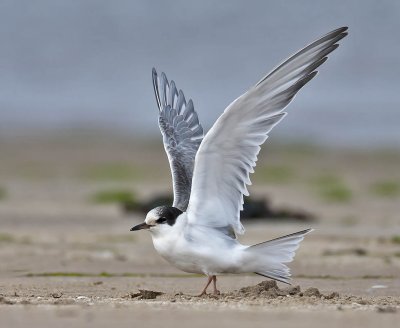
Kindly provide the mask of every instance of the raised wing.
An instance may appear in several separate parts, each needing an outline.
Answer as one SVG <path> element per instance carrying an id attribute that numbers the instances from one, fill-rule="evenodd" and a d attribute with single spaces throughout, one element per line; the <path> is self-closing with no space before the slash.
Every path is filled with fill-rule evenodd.
<path id="1" fill-rule="evenodd" d="M 245 231 L 240 221 L 240 212 L 243 208 L 243 195 L 248 195 L 247 185 L 250 185 L 249 173 L 253 173 L 260 147 L 267 138 L 270 131 L 287 113 L 281 112 L 292 100 L 298 91 L 317 74 L 316 69 L 327 60 L 327 55 L 338 47 L 337 42 L 347 35 L 347 27 L 343 27 L 329 33 L 296 53 L 275 69 L 244 94 L 230 104 L 215 123 L 204 139 L 197 154 L 195 166 L 191 196 L 187 212 L 189 222 L 219 228 L 233 228 L 235 232 L 240 234 Z"/>
<path id="2" fill-rule="evenodd" d="M 203 138 L 203 129 L 199 122 L 197 114 L 194 109 L 193 103 L 191 98 L 187 103 L 182 90 L 177 90 L 174 81 L 169 82 L 163 72 L 159 78 L 155 69 L 153 67 L 152 74 L 154 91 L 159 110 L 159 125 L 163 138 L 164 147 L 168 157 L 170 165 L 173 183 L 174 199 L 173 205 L 182 211 L 186 211 L 190 196 L 194 163 L 195 157 L 200 144 Z"/>

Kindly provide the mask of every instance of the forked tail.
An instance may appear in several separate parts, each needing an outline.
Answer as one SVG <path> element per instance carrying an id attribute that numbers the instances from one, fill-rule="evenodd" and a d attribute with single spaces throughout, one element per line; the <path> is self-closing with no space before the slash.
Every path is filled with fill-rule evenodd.
<path id="1" fill-rule="evenodd" d="M 258 244 L 249 247 L 245 250 L 249 253 L 250 266 L 254 268 L 255 273 L 275 280 L 290 284 L 290 269 L 284 264 L 292 261 L 295 255 L 295 251 L 299 248 L 299 244 L 303 240 L 305 235 L 314 230 L 312 229 L 308 229 L 291 234 Z"/>

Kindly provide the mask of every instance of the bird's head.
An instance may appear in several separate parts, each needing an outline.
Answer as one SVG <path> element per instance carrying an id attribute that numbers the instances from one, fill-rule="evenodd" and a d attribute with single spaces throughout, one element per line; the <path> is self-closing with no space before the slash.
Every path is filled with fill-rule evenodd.
<path id="1" fill-rule="evenodd" d="M 129 230 L 132 231 L 142 230 L 145 229 L 154 232 L 161 229 L 165 229 L 174 225 L 177 219 L 183 212 L 177 208 L 169 206 L 160 206 L 153 209 L 147 213 L 146 217 L 144 222 L 133 227 Z"/>

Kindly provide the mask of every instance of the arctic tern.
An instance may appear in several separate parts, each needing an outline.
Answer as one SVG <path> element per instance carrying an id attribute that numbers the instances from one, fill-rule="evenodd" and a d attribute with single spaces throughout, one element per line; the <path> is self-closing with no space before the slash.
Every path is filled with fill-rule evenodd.
<path id="1" fill-rule="evenodd" d="M 284 264 L 292 261 L 299 244 L 312 229 L 308 229 L 251 246 L 242 245 L 237 239 L 237 235 L 245 232 L 240 220 L 240 212 L 243 208 L 243 195 L 249 195 L 247 185 L 251 184 L 249 174 L 254 172 L 260 147 L 264 143 L 273 127 L 287 114 L 283 111 L 301 88 L 317 75 L 316 69 L 327 60 L 327 55 L 338 47 L 338 42 L 347 35 L 347 27 L 341 27 L 325 35 L 296 53 L 281 64 L 228 106 L 205 136 L 191 99 L 187 102 L 182 91 L 177 89 L 174 81 L 168 81 L 164 73 L 159 77 L 154 67 L 152 73 L 153 85 L 159 112 L 159 125 L 163 138 L 164 147 L 168 157 L 172 174 L 174 198 L 172 206 L 163 206 L 157 207 L 148 212 L 144 222 L 131 228 L 131 231 L 146 229 L 150 231 L 154 246 L 158 253 L 173 265 L 185 272 L 203 274 L 208 277 L 207 283 L 200 295 L 205 295 L 208 287 L 213 281 L 213 293 L 219 294 L 216 285 L 216 275 L 227 273 L 255 273 L 285 283 L 290 283 L 290 269 Z"/>

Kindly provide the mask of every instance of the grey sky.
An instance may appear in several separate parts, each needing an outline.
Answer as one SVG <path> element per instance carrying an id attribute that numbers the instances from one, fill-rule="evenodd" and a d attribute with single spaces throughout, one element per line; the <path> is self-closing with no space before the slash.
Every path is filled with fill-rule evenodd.
<path id="1" fill-rule="evenodd" d="M 229 103 L 285 58 L 314 39 L 339 26 L 348 25 L 351 33 L 320 71 L 320 75 L 302 91 L 288 109 L 290 114 L 274 133 L 275 137 L 317 140 L 323 143 L 345 145 L 386 144 L 395 145 L 400 143 L 400 112 L 399 87 L 400 65 L 400 1 L 105 1 L 101 0 L 91 1 L 31 1 L 1 0 L 0 5 L 0 133 L 28 128 L 54 129 L 97 126 L 139 134 L 157 132 L 156 109 L 151 82 L 151 68 L 154 66 L 176 82 L 188 98 L 192 98 L 206 130 Z"/>

